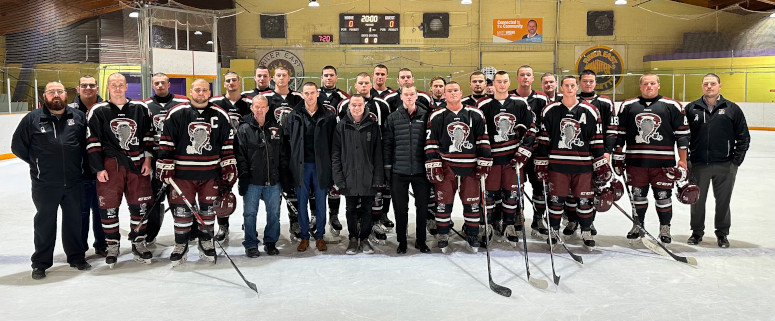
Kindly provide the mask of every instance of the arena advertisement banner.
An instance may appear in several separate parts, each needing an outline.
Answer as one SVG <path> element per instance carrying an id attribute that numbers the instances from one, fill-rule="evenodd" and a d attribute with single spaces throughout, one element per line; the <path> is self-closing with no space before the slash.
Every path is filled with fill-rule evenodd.
<path id="1" fill-rule="evenodd" d="M 289 75 L 291 79 L 290 86 L 293 89 L 298 88 L 303 81 L 304 71 L 303 61 L 304 57 L 303 51 L 297 51 L 281 49 L 275 49 L 271 50 L 257 50 L 256 53 L 257 66 L 262 65 L 268 68 L 270 75 L 274 75 L 274 69 L 281 66 L 286 68 L 289 72 Z"/>
<path id="2" fill-rule="evenodd" d="M 508 42 L 513 43 L 541 43 L 543 33 L 542 29 L 543 23 L 543 18 L 508 18 L 506 19 L 493 19 L 493 42 L 500 43 Z"/>
<path id="3" fill-rule="evenodd" d="M 621 83 L 622 77 L 616 77 L 615 82 L 613 77 L 600 75 L 616 75 L 625 73 L 623 59 L 625 46 L 609 46 L 599 45 L 590 47 L 582 46 L 576 46 L 575 49 L 577 60 L 575 68 L 577 74 L 586 69 L 594 70 L 597 75 L 597 85 L 595 89 L 598 92 L 610 92 Z"/>

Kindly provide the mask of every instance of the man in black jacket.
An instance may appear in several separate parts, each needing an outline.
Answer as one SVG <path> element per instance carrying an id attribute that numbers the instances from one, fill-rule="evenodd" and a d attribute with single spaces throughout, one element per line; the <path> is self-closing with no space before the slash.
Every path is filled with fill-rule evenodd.
<path id="1" fill-rule="evenodd" d="M 354 94 L 350 101 L 348 114 L 337 124 L 332 144 L 332 175 L 335 183 L 340 189 L 346 200 L 346 213 L 349 236 L 349 243 L 346 254 L 356 254 L 359 243 L 363 253 L 372 254 L 374 251 L 368 240 L 371 229 L 372 221 L 370 213 L 371 206 L 377 191 L 377 187 L 383 185 L 383 167 L 381 131 L 379 124 L 371 117 L 365 114 L 365 99 L 359 94 Z"/>
<path id="2" fill-rule="evenodd" d="M 253 97 L 251 107 L 252 117 L 245 117 L 237 132 L 237 139 L 240 143 L 236 150 L 236 155 L 239 178 L 239 194 L 243 196 L 244 204 L 243 214 L 246 234 L 243 243 L 248 257 L 259 257 L 257 235 L 252 232 L 256 230 L 256 217 L 259 206 L 259 201 L 263 198 L 266 206 L 267 222 L 264 231 L 264 250 L 269 255 L 276 255 L 280 253 L 275 246 L 280 234 L 280 212 L 281 188 L 279 182 L 280 164 L 287 162 L 283 158 L 284 138 L 282 129 L 271 115 L 266 118 L 269 108 L 267 98 L 261 95 Z"/>
<path id="3" fill-rule="evenodd" d="M 739 106 L 720 95 L 721 81 L 717 74 L 709 73 L 702 80 L 703 97 L 687 105 L 685 109 L 690 128 L 690 180 L 700 186 L 700 193 L 698 201 L 691 205 L 691 228 L 693 232 L 686 243 L 695 245 L 701 242 L 704 234 L 705 204 L 710 183 L 712 182 L 716 204 L 715 209 L 715 230 L 718 246 L 724 248 L 729 247 L 728 235 L 731 223 L 730 203 L 738 167 L 742 164 L 750 143 L 750 136 L 744 114 Z"/>
<path id="4" fill-rule="evenodd" d="M 59 82 L 51 82 L 46 85 L 43 108 L 37 109 L 27 114 L 18 125 L 12 140 L 12 151 L 16 156 L 30 165 L 30 173 L 32 181 L 32 196 L 37 212 L 34 218 L 34 239 L 35 251 L 31 258 L 33 279 L 43 279 L 46 275 L 44 271 L 53 265 L 53 253 L 56 240 L 57 224 L 57 208 L 62 207 L 62 239 L 68 263 L 79 270 L 86 270 L 91 267 L 85 260 L 85 251 L 81 237 L 81 217 L 80 213 L 83 194 L 82 177 L 82 162 L 86 133 L 86 118 L 83 112 L 73 108 L 67 108 L 65 87 Z"/>
<path id="5" fill-rule="evenodd" d="M 431 252 L 426 243 L 426 224 L 431 186 L 425 176 L 425 150 L 425 132 L 427 117 L 426 107 L 416 105 L 417 93 L 415 85 L 407 85 L 402 88 L 401 94 L 402 106 L 388 116 L 383 135 L 383 154 L 386 180 L 391 186 L 397 225 L 396 231 L 398 240 L 397 254 L 406 254 L 407 246 L 408 205 L 409 199 L 408 188 L 411 183 L 414 194 L 416 211 L 416 237 L 415 248 L 424 253 Z"/>

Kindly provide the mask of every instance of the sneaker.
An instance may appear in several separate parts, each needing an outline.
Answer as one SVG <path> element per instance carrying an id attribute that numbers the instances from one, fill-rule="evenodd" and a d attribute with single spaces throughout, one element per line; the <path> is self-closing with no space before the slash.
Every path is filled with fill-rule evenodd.
<path id="1" fill-rule="evenodd" d="M 297 248 L 297 251 L 302 252 L 306 251 L 309 246 L 309 240 L 304 240 L 302 239 L 299 244 Z"/>
<path id="2" fill-rule="evenodd" d="M 363 253 L 366 254 L 373 254 L 374 252 L 374 250 L 368 240 L 362 240 L 360 243 L 361 248 Z"/>
<path id="3" fill-rule="evenodd" d="M 144 238 L 138 236 L 132 244 L 132 252 L 134 256 L 134 261 L 145 264 L 151 264 L 152 254 L 150 250 L 146 246 Z"/>
<path id="4" fill-rule="evenodd" d="M 429 235 L 437 235 L 438 231 L 437 230 L 436 223 L 435 219 L 428 219 L 426 222 L 426 227 Z"/>
<path id="5" fill-rule="evenodd" d="M 33 268 L 32 274 L 31 275 L 34 280 L 38 280 L 42 279 L 46 277 L 45 269 L 39 268 Z"/>
<path id="6" fill-rule="evenodd" d="M 224 243 L 228 243 L 229 227 L 228 225 L 220 225 L 217 233 L 215 236 L 216 241 Z"/>
<path id="7" fill-rule="evenodd" d="M 659 235 L 660 239 L 663 243 L 668 244 L 672 242 L 672 238 L 670 232 L 670 225 L 660 225 L 660 231 Z"/>
<path id="8" fill-rule="evenodd" d="M 357 253 L 359 246 L 359 242 L 357 238 L 353 237 L 354 238 L 350 238 L 349 241 L 348 246 L 345 253 L 349 255 L 354 255 Z"/>
<path id="9" fill-rule="evenodd" d="M 246 249 L 246 256 L 250 258 L 256 258 L 260 256 L 260 252 L 259 252 L 258 248 L 248 248 L 250 249 Z"/>
<path id="10" fill-rule="evenodd" d="M 630 231 L 627 234 L 626 238 L 632 240 L 644 237 L 645 235 L 639 226 L 634 224 Z"/>
<path id="11" fill-rule="evenodd" d="M 717 232 L 716 235 L 717 239 L 717 243 L 720 248 L 729 248 L 730 244 L 726 235 Z"/>
<path id="12" fill-rule="evenodd" d="M 279 254 L 279 250 L 276 247 L 276 243 L 272 242 L 268 242 L 264 244 L 264 249 L 267 254 L 271 256 L 277 255 Z"/>
<path id="13" fill-rule="evenodd" d="M 431 250 L 427 245 L 425 241 L 416 241 L 414 247 L 420 251 L 422 253 L 427 253 L 431 252 Z"/>
<path id="14" fill-rule="evenodd" d="M 91 265 L 89 263 L 84 260 L 84 261 L 79 262 L 75 263 L 69 263 L 70 267 L 76 268 L 76 269 L 81 271 L 85 270 L 89 270 L 91 267 Z"/>
<path id="15" fill-rule="evenodd" d="M 170 261 L 173 263 L 173 267 L 181 264 L 187 260 L 188 243 L 176 243 L 170 256 Z"/>
<path id="16" fill-rule="evenodd" d="M 567 236 L 570 236 L 574 234 L 579 225 L 578 222 L 568 221 L 568 223 L 567 224 L 563 230 L 563 234 Z"/>
<path id="17" fill-rule="evenodd" d="M 117 261 L 117 258 L 119 254 L 119 248 L 120 246 L 118 242 L 109 242 L 108 245 L 107 249 L 106 262 L 110 268 L 113 268 Z"/>
<path id="18" fill-rule="evenodd" d="M 478 235 L 466 235 L 467 248 L 473 253 L 477 253 L 479 248 L 481 245 Z"/>
<path id="19" fill-rule="evenodd" d="M 216 251 L 213 244 L 212 240 L 203 240 L 199 239 L 198 246 L 200 259 L 210 262 L 215 262 Z"/>
<path id="20" fill-rule="evenodd" d="M 437 245 L 445 254 L 448 249 L 449 245 L 449 235 L 447 234 L 438 234 L 437 236 L 438 242 L 437 240 Z"/>
<path id="21" fill-rule="evenodd" d="M 703 241 L 703 236 L 694 232 L 692 234 L 687 241 L 687 244 L 692 245 L 696 245 Z"/>
<path id="22" fill-rule="evenodd" d="M 316 247 L 318 251 L 326 251 L 327 249 L 327 247 L 325 242 L 321 237 L 320 239 L 316 239 L 315 244 L 316 242 Z"/>
<path id="23" fill-rule="evenodd" d="M 399 243 L 397 248 L 396 251 L 397 254 L 405 254 L 407 250 L 407 245 L 404 241 L 404 243 Z"/>
<path id="24" fill-rule="evenodd" d="M 588 248 L 594 248 L 596 244 L 592 234 L 590 229 L 590 231 L 582 231 L 581 233 L 581 237 L 585 246 Z"/>

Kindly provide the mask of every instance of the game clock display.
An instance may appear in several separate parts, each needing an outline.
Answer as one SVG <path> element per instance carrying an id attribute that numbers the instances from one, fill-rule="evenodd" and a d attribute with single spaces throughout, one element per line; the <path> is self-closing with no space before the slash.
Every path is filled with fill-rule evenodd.
<path id="1" fill-rule="evenodd" d="M 340 44 L 361 44 L 365 45 L 394 44 L 400 44 L 399 29 L 400 16 L 397 14 L 340 14 Z"/>
<path id="2" fill-rule="evenodd" d="M 312 36 L 312 42 L 323 43 L 330 43 L 334 42 L 334 39 L 333 35 L 323 34 L 315 34 L 313 35 Z"/>

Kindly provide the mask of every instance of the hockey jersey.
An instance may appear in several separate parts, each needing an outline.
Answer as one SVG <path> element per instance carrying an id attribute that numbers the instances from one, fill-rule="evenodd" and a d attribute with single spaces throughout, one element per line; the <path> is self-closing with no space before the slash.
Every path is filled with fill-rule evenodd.
<path id="1" fill-rule="evenodd" d="M 488 97 L 487 95 L 476 95 L 472 94 L 463 98 L 461 101 L 462 104 L 468 106 L 476 106 L 481 99 Z"/>
<path id="2" fill-rule="evenodd" d="M 479 160 L 491 160 L 491 148 L 483 113 L 477 107 L 464 106 L 460 111 L 454 112 L 446 108 L 433 111 L 428 119 L 425 150 L 426 160 L 442 160 L 457 176 L 466 177 L 472 174 Z"/>
<path id="3" fill-rule="evenodd" d="M 402 91 L 398 90 L 384 97 L 384 100 L 388 103 L 391 113 L 403 104 L 400 96 Z M 416 101 L 421 105 L 426 106 L 432 110 L 436 108 L 435 105 L 432 105 L 432 98 L 427 93 L 417 90 L 417 96 L 418 96 Z"/>
<path id="4" fill-rule="evenodd" d="M 241 95 L 239 99 L 233 103 L 224 95 L 219 95 L 208 100 L 215 105 L 226 111 L 229 117 L 232 128 L 236 130 L 242 122 L 242 117 L 251 113 L 250 107 L 252 103 L 252 96 L 250 99 L 245 95 Z"/>
<path id="5" fill-rule="evenodd" d="M 370 96 L 373 97 L 383 98 L 383 99 L 388 95 L 396 91 L 389 87 L 386 87 L 386 90 L 382 91 L 379 91 L 373 88 L 372 88 L 370 92 Z"/>
<path id="6" fill-rule="evenodd" d="M 628 99 L 621 104 L 618 115 L 613 121 L 617 126 L 617 134 L 616 147 L 626 147 L 626 163 L 633 166 L 650 168 L 665 167 L 672 167 L 676 165 L 675 145 L 680 149 L 686 149 L 689 145 L 689 128 L 684 109 L 681 104 L 674 100 L 660 95 L 652 99 L 646 99 L 639 97 Z"/>
<path id="7" fill-rule="evenodd" d="M 147 106 L 151 113 L 153 126 L 154 140 L 154 152 L 158 151 L 158 145 L 163 129 L 163 122 L 168 111 L 178 105 L 190 103 L 188 97 L 181 95 L 173 95 L 171 93 L 164 97 L 160 97 L 155 95 L 143 101 Z"/>
<path id="8" fill-rule="evenodd" d="M 446 107 L 446 99 L 444 98 L 436 99 L 432 97 L 432 104 L 431 109 L 444 108 Z"/>
<path id="9" fill-rule="evenodd" d="M 561 173 L 574 174 L 593 172 L 593 159 L 603 155 L 604 151 L 603 147 L 602 124 L 597 108 L 584 101 L 580 100 L 575 106 L 569 108 L 560 101 L 555 102 L 545 107 L 542 112 L 543 121 L 538 138 L 539 142 L 535 157 L 549 157 L 549 170 Z"/>
<path id="10" fill-rule="evenodd" d="M 90 109 L 87 115 L 88 126 L 87 137 L 87 150 L 90 166 L 93 173 L 104 170 L 104 157 L 115 157 L 119 163 L 135 173 L 139 173 L 145 156 L 152 156 L 154 143 L 153 128 L 150 111 L 145 103 L 127 98 L 127 103 L 121 108 L 110 102 L 106 101 L 96 104 Z"/>
<path id="11" fill-rule="evenodd" d="M 382 99 L 374 97 L 370 97 L 365 99 L 366 103 L 366 107 L 370 116 L 382 129 L 390 113 L 389 110 L 388 104 Z M 337 113 L 339 119 L 344 119 L 347 114 L 349 107 L 350 99 L 348 98 L 340 103 Z"/>
<path id="12" fill-rule="evenodd" d="M 298 92 L 292 90 L 284 97 L 273 90 L 261 93 L 267 98 L 269 109 L 267 112 L 275 117 L 276 122 L 282 126 L 284 126 L 286 121 L 287 115 L 292 111 L 295 106 L 304 101 L 303 96 Z"/>
<path id="13" fill-rule="evenodd" d="M 526 97 L 522 97 L 526 99 L 526 101 L 535 115 L 537 116 L 536 122 L 536 126 L 540 126 L 540 118 L 543 108 L 548 105 L 548 97 L 544 93 L 539 91 L 531 90 L 531 94 Z M 521 97 L 518 93 L 516 89 L 509 92 L 513 96 Z"/>
<path id="14" fill-rule="evenodd" d="M 330 89 L 323 87 L 318 89 L 319 94 L 318 101 L 319 105 L 327 105 L 331 106 L 336 107 L 344 100 L 348 99 L 350 96 L 343 91 L 337 88 Z"/>
<path id="15" fill-rule="evenodd" d="M 520 144 L 533 151 L 537 131 L 534 121 L 535 117 L 524 98 L 509 95 L 503 102 L 490 97 L 480 100 L 477 107 L 483 113 L 486 123 L 489 135 L 493 164 L 498 165 L 505 165 L 510 163 Z M 520 134 L 524 132 L 524 137 Z"/>
<path id="16" fill-rule="evenodd" d="M 613 102 L 610 97 L 594 94 L 590 100 L 579 95 L 578 100 L 584 100 L 597 108 L 599 113 L 600 113 L 603 131 L 605 153 L 612 153 L 615 147 L 617 134 L 617 127 L 613 123 L 612 118 L 617 115 Z"/>
<path id="17" fill-rule="evenodd" d="M 180 105 L 169 111 L 165 120 L 159 148 L 159 159 L 171 159 L 176 161 L 175 177 L 187 180 L 208 180 L 218 177 L 220 173 L 220 160 L 234 158 L 233 142 L 234 138 L 234 133 L 228 113 L 210 102 L 204 109 L 198 109 L 191 105 Z"/>
<path id="18" fill-rule="evenodd" d="M 273 90 L 269 87 L 268 87 L 264 89 L 254 88 L 253 90 L 247 91 L 242 92 L 241 95 L 251 100 L 256 96 L 266 92 L 270 92 Z"/>

